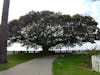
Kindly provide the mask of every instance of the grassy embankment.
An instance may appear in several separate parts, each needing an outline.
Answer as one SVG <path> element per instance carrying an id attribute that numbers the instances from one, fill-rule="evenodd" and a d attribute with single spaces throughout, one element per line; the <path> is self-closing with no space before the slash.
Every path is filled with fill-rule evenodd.
<path id="1" fill-rule="evenodd" d="M 87 57 L 87 55 L 65 55 L 65 56 L 57 58 L 54 62 L 53 65 L 53 71 L 54 75 L 100 75 L 100 73 L 99 73 L 92 71 L 90 67 L 88 66 L 92 63 L 87 62 L 91 60 L 89 59 L 91 58 Z M 86 59 L 88 58 L 88 60 Z"/>

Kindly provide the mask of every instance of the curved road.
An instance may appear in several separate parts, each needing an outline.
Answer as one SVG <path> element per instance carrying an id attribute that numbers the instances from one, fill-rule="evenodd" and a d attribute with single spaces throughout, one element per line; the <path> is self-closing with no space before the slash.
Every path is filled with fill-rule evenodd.
<path id="1" fill-rule="evenodd" d="M 53 75 L 52 72 L 52 66 L 53 60 L 57 57 L 55 56 L 50 56 L 46 57 L 34 59 L 25 63 L 21 64 L 9 69 L 10 70 L 2 71 L 0 73 L 0 75 Z"/>

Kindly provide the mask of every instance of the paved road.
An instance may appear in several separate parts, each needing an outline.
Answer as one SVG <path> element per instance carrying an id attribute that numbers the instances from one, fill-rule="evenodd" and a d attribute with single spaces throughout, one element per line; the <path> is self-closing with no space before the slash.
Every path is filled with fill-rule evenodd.
<path id="1" fill-rule="evenodd" d="M 30 61 L 16 66 L 8 70 L 0 72 L 0 75 L 53 75 L 52 72 L 52 63 L 55 58 L 57 57 L 55 56 L 50 56 L 46 57 L 34 59 Z"/>

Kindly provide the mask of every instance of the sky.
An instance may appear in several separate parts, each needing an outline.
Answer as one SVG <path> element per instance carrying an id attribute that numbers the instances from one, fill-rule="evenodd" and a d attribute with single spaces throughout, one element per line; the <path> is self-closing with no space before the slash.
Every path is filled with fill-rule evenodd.
<path id="1" fill-rule="evenodd" d="M 17 19 L 21 16 L 24 15 L 33 10 L 34 11 L 39 11 L 48 10 L 58 12 L 62 12 L 64 14 L 71 14 L 69 15 L 79 14 L 92 16 L 98 23 L 98 27 L 100 28 L 100 0 L 10 0 L 10 4 L 9 15 L 9 21 L 14 20 L 12 19 Z M 0 22 L 1 24 L 1 19 L 2 11 L 3 1 L 5 0 L 0 0 Z M 20 46 L 18 45 L 16 44 L 16 46 Z M 15 47 L 14 45 L 13 47 Z"/>

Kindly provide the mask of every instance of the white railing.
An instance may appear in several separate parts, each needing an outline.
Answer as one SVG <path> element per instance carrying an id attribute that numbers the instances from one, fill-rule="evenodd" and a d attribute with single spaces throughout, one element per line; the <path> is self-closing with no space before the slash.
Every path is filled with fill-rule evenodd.
<path id="1" fill-rule="evenodd" d="M 100 72 L 100 55 L 93 55 L 92 58 L 92 69 L 97 72 Z"/>

